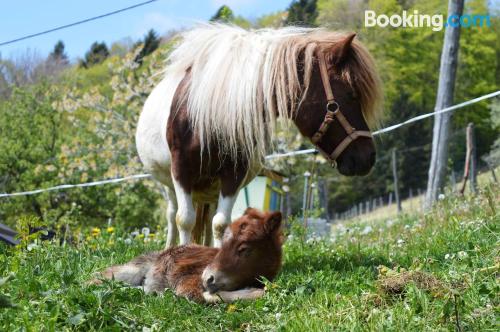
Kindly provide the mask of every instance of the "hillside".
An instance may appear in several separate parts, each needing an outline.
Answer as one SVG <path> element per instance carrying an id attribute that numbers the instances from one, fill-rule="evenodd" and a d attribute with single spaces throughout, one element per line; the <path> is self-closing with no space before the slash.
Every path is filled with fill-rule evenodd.
<path id="1" fill-rule="evenodd" d="M 277 330 L 297 331 L 314 330 L 454 330 L 494 331 L 497 323 L 500 291 L 497 281 L 500 264 L 499 258 L 500 192 L 499 187 L 483 187 L 479 196 L 462 198 L 450 196 L 439 202 L 433 211 L 425 215 L 407 215 L 370 225 L 358 223 L 335 233 L 332 240 L 302 243 L 300 226 L 295 226 L 293 236 L 285 245 L 285 257 L 283 269 L 276 281 L 267 285 L 268 292 L 264 298 L 253 302 L 204 306 L 176 297 L 168 290 L 163 297 L 146 295 L 139 289 L 132 289 L 115 282 L 85 288 L 83 284 L 93 272 L 109 264 L 123 262 L 144 251 L 161 248 L 164 241 L 163 232 L 130 234 L 114 228 L 85 230 L 75 234 L 76 245 L 62 245 L 25 238 L 24 245 L 15 249 L 0 246 L 0 269 L 5 277 L 0 283 L 0 330 L 13 331 L 23 327 L 34 331 L 75 329 L 89 331 L 100 330 L 187 331 L 242 330 L 262 331 Z"/>

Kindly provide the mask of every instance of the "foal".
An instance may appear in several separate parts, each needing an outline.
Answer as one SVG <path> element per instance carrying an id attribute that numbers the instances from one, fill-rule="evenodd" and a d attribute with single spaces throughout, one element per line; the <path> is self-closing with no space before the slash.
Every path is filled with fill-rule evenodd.
<path id="1" fill-rule="evenodd" d="M 101 272 L 98 277 L 122 281 L 134 286 L 142 286 L 146 293 L 156 292 L 161 293 L 167 288 L 174 290 L 175 294 L 200 302 L 230 302 L 240 299 L 255 299 L 262 296 L 264 292 L 260 277 L 272 280 L 277 274 L 281 266 L 282 251 L 281 212 L 263 212 L 249 207 L 244 215 L 228 226 L 225 230 L 221 249 L 194 245 L 184 245 L 140 256 L 123 265 L 112 266 Z M 91 283 L 99 284 L 101 280 L 95 279 Z"/>

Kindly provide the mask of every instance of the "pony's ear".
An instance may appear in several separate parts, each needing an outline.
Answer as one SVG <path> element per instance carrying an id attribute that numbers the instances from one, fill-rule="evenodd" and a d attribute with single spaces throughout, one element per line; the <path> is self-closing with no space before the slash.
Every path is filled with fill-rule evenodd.
<path id="1" fill-rule="evenodd" d="M 243 216 L 247 216 L 251 218 L 262 220 L 265 219 L 265 214 L 261 211 L 255 208 L 249 207 L 245 210 Z"/>
<path id="2" fill-rule="evenodd" d="M 268 213 L 267 214 L 264 221 L 265 225 L 266 232 L 270 234 L 273 233 L 280 228 L 282 220 L 282 216 L 281 212 L 277 211 L 276 212 Z"/>
<path id="3" fill-rule="evenodd" d="M 347 60 L 352 44 L 353 40 L 356 36 L 356 33 L 351 33 L 341 40 L 334 45 L 331 51 L 330 56 L 333 65 L 337 66 L 341 65 Z"/>

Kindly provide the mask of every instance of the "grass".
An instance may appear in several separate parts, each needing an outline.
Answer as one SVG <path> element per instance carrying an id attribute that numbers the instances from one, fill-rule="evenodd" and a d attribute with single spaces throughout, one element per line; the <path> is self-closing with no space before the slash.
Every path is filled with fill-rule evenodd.
<path id="1" fill-rule="evenodd" d="M 109 264 L 123 262 L 145 251 L 160 248 L 164 238 L 158 235 L 138 236 L 129 241 L 130 234 L 117 230 L 88 230 L 77 246 L 35 241 L 27 238 L 19 248 L 0 247 L 0 276 L 9 277 L 0 282 L 0 331 L 104 330 L 109 331 L 135 330 L 144 331 L 215 331 L 219 330 L 266 331 L 306 331 L 357 330 L 420 331 L 453 330 L 497 331 L 500 304 L 499 265 L 500 189 L 488 186 L 476 196 L 458 197 L 450 196 L 439 202 L 434 211 L 425 215 L 402 215 L 397 218 L 373 223 L 353 223 L 347 228 L 339 229 L 331 240 L 301 242 L 300 230 L 285 245 L 285 260 L 281 275 L 273 282 L 268 284 L 265 297 L 253 302 L 238 302 L 234 304 L 200 305 L 175 296 L 167 290 L 163 297 L 144 294 L 141 290 L 129 288 L 115 281 L 99 286 L 84 287 L 83 283 L 97 270 Z"/>
<path id="2" fill-rule="evenodd" d="M 376 221 L 382 219 L 393 218 L 397 216 L 398 214 L 396 203 L 379 207 L 367 213 L 363 213 L 358 216 L 342 221 L 344 223 L 364 221 Z M 401 201 L 402 210 L 406 213 L 419 213 L 422 209 L 424 198 L 424 193 L 419 195 L 416 195 L 411 198 L 408 198 Z M 478 174 L 477 179 L 477 183 L 479 187 L 483 187 L 493 182 L 492 172 L 488 170 Z M 456 192 L 462 187 L 462 180 L 460 177 L 454 188 L 449 188 L 447 189 Z M 470 186 L 468 182 L 464 194 L 470 194 Z M 500 166 L 495 169 L 495 174 L 500 174 Z"/>

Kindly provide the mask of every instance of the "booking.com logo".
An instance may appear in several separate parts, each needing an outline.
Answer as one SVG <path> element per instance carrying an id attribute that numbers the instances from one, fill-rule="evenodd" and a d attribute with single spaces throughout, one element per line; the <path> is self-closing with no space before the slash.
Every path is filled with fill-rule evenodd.
<path id="1" fill-rule="evenodd" d="M 366 10 L 365 12 L 364 21 L 365 27 L 385 27 L 389 26 L 397 28 L 401 27 L 416 28 L 428 27 L 435 31 L 441 31 L 443 28 L 448 26 L 453 27 L 491 27 L 490 16 L 488 15 L 473 15 L 465 14 L 460 16 L 455 14 L 449 16 L 445 22 L 443 15 L 439 14 L 433 15 L 421 14 L 415 9 L 412 14 L 405 11 L 400 14 L 394 14 L 389 16 L 384 14 L 378 15 L 374 10 Z"/>

